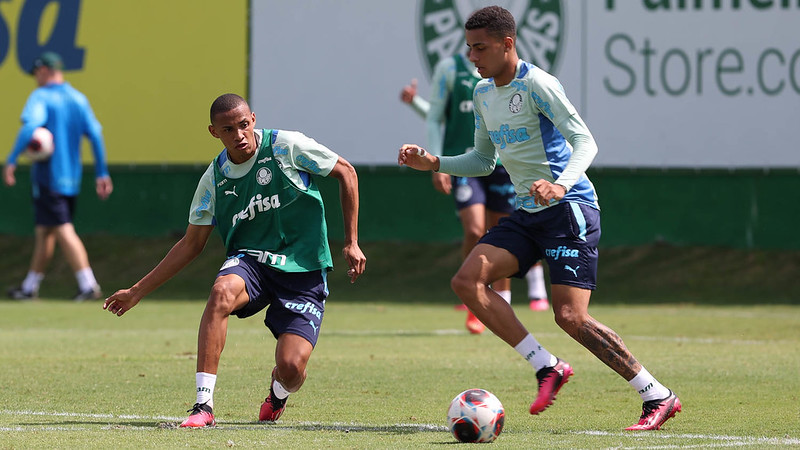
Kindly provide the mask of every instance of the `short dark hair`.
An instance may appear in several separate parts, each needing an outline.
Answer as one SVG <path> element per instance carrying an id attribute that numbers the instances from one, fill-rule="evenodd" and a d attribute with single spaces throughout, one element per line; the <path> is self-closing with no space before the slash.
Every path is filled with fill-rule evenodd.
<path id="1" fill-rule="evenodd" d="M 249 106 L 246 100 L 242 97 L 236 94 L 228 93 L 217 97 L 210 107 L 210 119 L 212 123 L 216 115 L 230 111 L 238 107 L 243 104 Z"/>
<path id="2" fill-rule="evenodd" d="M 465 24 L 465 30 L 471 30 L 485 28 L 490 36 L 502 39 L 506 37 L 516 37 L 516 24 L 513 15 L 507 10 L 499 6 L 489 6 L 484 8 L 477 10 L 471 14 Z"/>

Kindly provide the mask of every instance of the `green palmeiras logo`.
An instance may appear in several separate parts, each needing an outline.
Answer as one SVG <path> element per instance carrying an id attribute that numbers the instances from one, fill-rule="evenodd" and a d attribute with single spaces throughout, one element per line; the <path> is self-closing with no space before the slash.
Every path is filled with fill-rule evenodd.
<path id="1" fill-rule="evenodd" d="M 471 13 L 476 10 L 489 5 L 499 5 L 511 12 L 516 20 L 517 32 L 517 50 L 520 58 L 534 64 L 548 72 L 554 73 L 562 48 L 564 32 L 564 22 L 562 0 L 419 0 L 417 18 L 418 40 L 423 61 L 430 77 L 437 62 L 456 53 L 465 53 L 467 49 L 464 34 L 464 24 Z"/>

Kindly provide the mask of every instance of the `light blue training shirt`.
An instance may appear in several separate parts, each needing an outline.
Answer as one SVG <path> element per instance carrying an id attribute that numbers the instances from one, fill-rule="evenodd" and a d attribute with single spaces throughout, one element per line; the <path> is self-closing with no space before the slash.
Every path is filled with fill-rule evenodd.
<path id="1" fill-rule="evenodd" d="M 62 195 L 74 196 L 79 193 L 82 174 L 81 153 L 81 138 L 86 135 L 90 141 L 94 157 L 95 169 L 95 178 L 109 176 L 105 154 L 105 146 L 102 134 L 102 128 L 85 96 L 65 81 L 64 83 L 52 83 L 35 89 L 28 98 L 21 115 L 22 125 L 12 150 L 6 161 L 7 164 L 16 164 L 17 159 L 24 151 L 36 128 L 45 127 L 54 135 L 54 152 L 49 159 L 33 164 L 31 177 L 33 182 L 34 196 L 38 196 L 38 187 L 42 186 Z"/>
<path id="2" fill-rule="evenodd" d="M 560 202 L 553 201 L 549 206 L 535 205 L 529 191 L 535 181 L 542 179 L 562 185 L 568 190 L 561 202 L 582 203 L 599 210 L 597 195 L 585 172 L 597 153 L 597 145 L 589 130 L 567 97 L 559 80 L 532 64 L 519 59 L 514 79 L 507 85 L 497 86 L 493 79 L 483 79 L 476 86 L 474 92 L 475 138 L 475 151 L 460 155 L 440 158 L 440 171 L 459 176 L 481 176 L 492 172 L 498 155 L 513 181 L 517 197 L 517 207 L 535 213 Z"/>

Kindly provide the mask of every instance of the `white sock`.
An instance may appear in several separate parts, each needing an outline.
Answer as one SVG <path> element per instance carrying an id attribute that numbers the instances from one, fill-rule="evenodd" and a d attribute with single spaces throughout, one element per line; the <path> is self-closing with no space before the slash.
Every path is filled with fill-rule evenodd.
<path id="1" fill-rule="evenodd" d="M 514 347 L 516 351 L 526 359 L 533 367 L 537 371 L 545 367 L 551 367 L 555 366 L 557 362 L 557 358 L 542 347 L 534 337 L 529 333 L 524 339 Z"/>
<path id="2" fill-rule="evenodd" d="M 217 377 L 218 375 L 204 372 L 197 372 L 196 375 L 197 397 L 196 402 L 200 404 L 207 403 L 209 407 L 213 408 L 213 394 Z"/>
<path id="3" fill-rule="evenodd" d="M 526 274 L 526 279 L 528 287 L 528 299 L 540 299 L 547 298 L 547 293 L 544 278 L 543 268 L 541 264 L 533 265 Z"/>
<path id="4" fill-rule="evenodd" d="M 496 290 L 498 291 L 494 291 L 499 295 L 509 304 L 511 304 L 511 290 Z"/>
<path id="5" fill-rule="evenodd" d="M 279 399 L 283 399 L 287 398 L 290 393 L 289 391 L 285 389 L 279 381 L 275 380 L 274 380 L 272 384 L 272 389 L 275 396 Z"/>
<path id="6" fill-rule="evenodd" d="M 639 394 L 643 401 L 659 400 L 665 398 L 670 395 L 670 390 L 660 383 L 643 367 L 642 367 L 641 371 L 632 379 L 628 382 Z"/>
<path id="7" fill-rule="evenodd" d="M 25 292 L 31 293 L 38 292 L 41 282 L 44 277 L 44 273 L 40 273 L 32 271 L 29 271 L 26 276 L 21 285 L 21 289 Z"/>
<path id="8" fill-rule="evenodd" d="M 88 267 L 75 272 L 75 276 L 79 286 L 79 290 L 83 292 L 94 289 L 97 284 L 96 280 L 91 267 Z"/>

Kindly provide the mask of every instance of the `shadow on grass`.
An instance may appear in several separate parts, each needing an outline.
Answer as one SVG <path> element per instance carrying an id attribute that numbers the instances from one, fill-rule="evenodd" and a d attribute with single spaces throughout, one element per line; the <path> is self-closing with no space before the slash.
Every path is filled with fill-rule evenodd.
<path id="1" fill-rule="evenodd" d="M 231 422 L 219 421 L 215 427 L 193 428 L 187 428 L 186 431 L 201 430 L 278 430 L 301 431 L 328 431 L 348 433 L 357 433 L 361 432 L 395 434 L 399 435 L 432 432 L 448 432 L 447 427 L 424 424 L 367 425 L 359 424 L 345 424 L 333 423 L 329 424 L 317 423 L 309 423 L 289 424 L 265 422 Z M 104 420 L 81 420 L 51 421 L 19 422 L 18 427 L 31 427 L 52 428 L 82 426 L 97 426 L 110 429 L 141 428 L 180 429 L 179 422 L 143 420 L 117 420 L 112 421 Z"/>

